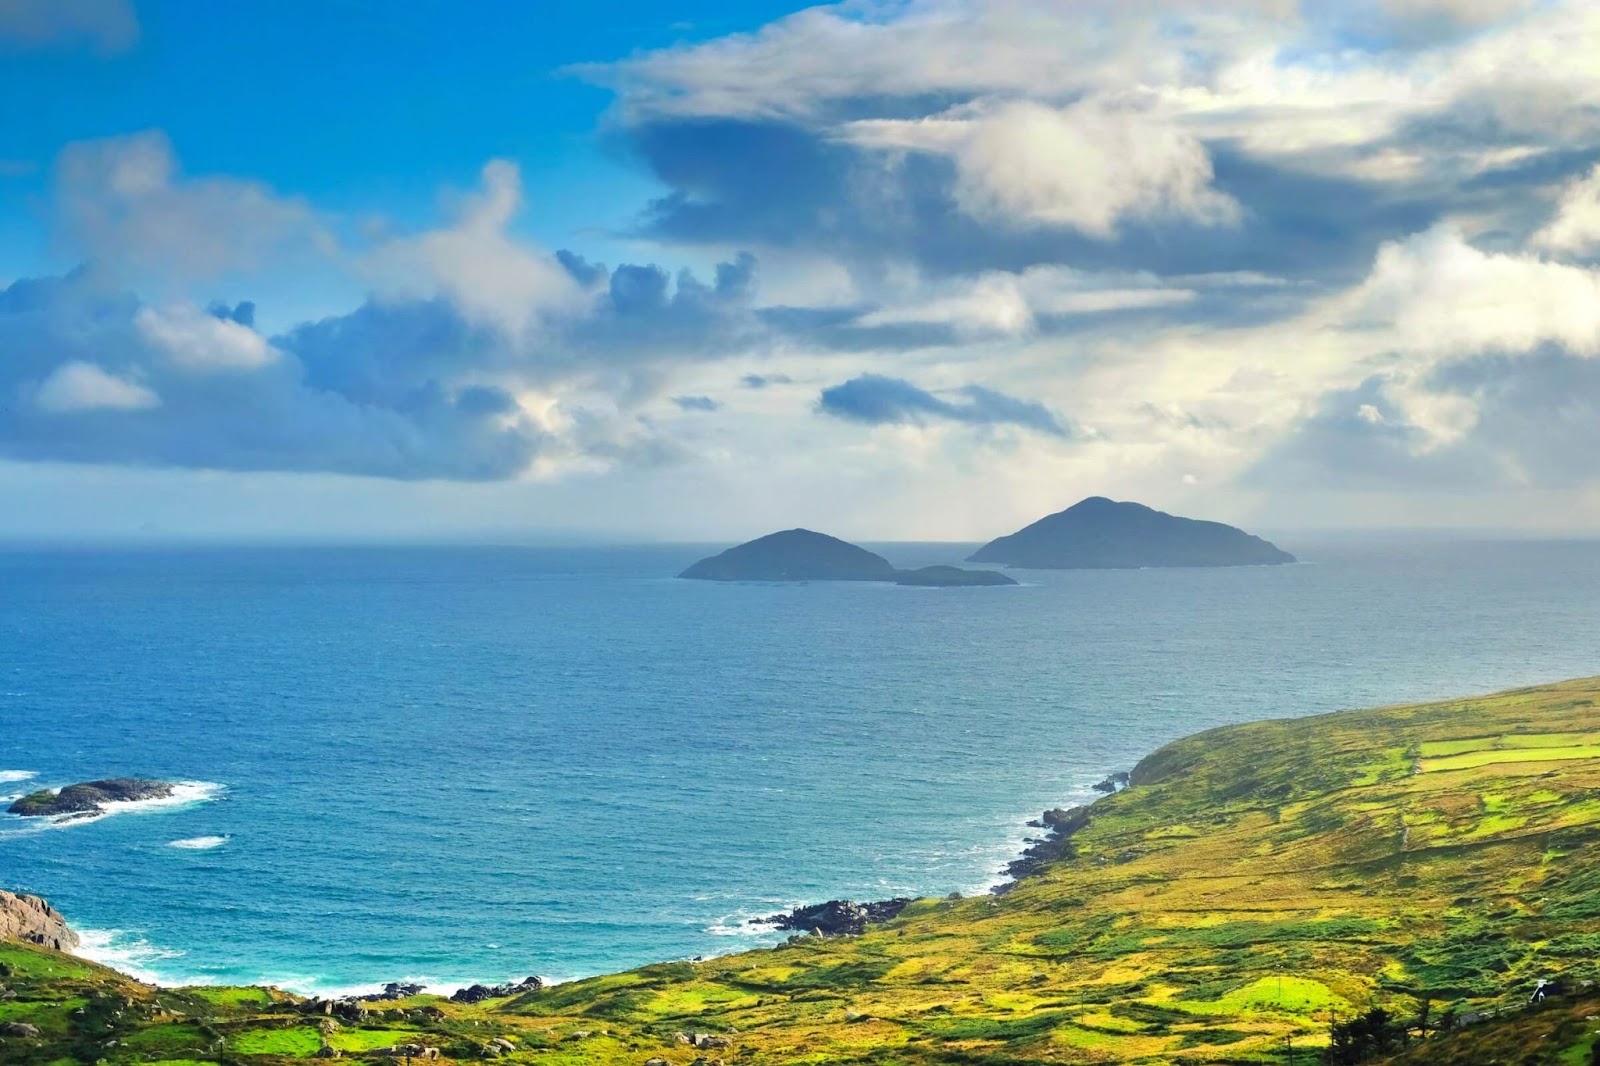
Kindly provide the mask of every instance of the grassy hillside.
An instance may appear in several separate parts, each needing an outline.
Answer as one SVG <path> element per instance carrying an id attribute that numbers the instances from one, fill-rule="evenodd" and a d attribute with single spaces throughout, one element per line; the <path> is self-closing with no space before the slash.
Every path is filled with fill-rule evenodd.
<path id="1" fill-rule="evenodd" d="M 276 994 L 237 990 L 153 991 L 39 948 L 3 947 L 16 999 L 0 1001 L 0 1021 L 32 1021 L 39 1038 L 0 1037 L 0 1061 L 22 1065 L 84 1061 L 87 1047 L 109 1064 L 301 1061 L 327 1043 L 347 1060 L 365 1061 L 373 1047 L 414 1042 L 440 1048 L 445 1058 L 480 1058 L 497 1036 L 515 1048 L 504 1061 L 564 1065 L 661 1060 L 680 1066 L 699 1058 L 730 1063 L 1317 1062 L 1331 1022 L 1379 1005 L 1409 1019 L 1429 1000 L 1433 1017 L 1521 1005 L 1541 977 L 1561 975 L 1574 989 L 1600 972 L 1600 678 L 1447 703 L 1363 711 L 1218 729 L 1167 746 L 1136 768 L 1133 788 L 1100 801 L 1066 857 L 1003 897 L 918 901 L 897 920 L 855 939 L 800 938 L 786 946 L 695 963 L 671 962 L 466 1008 L 428 997 L 374 1006 L 365 1019 L 327 1020 Z M 1589 1063 L 1585 1009 L 1566 1002 L 1435 1038 L 1414 1062 Z M 711 1034 L 698 1048 L 677 1037 Z M 1464 1058 L 1436 1059 L 1454 1046 Z"/>

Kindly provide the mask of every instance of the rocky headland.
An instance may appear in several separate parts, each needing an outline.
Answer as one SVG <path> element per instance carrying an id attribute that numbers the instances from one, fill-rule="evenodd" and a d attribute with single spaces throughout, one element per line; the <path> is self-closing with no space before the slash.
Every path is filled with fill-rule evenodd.
<path id="1" fill-rule="evenodd" d="M 60 951 L 70 951 L 80 944 L 79 936 L 68 926 L 64 917 L 39 896 L 19 895 L 0 890 L 0 941 L 15 940 L 36 944 Z"/>
<path id="2" fill-rule="evenodd" d="M 7 809 L 9 813 L 26 817 L 76 816 L 85 817 L 104 813 L 105 804 L 170 798 L 174 793 L 175 786 L 166 782 L 144 779 L 118 778 L 100 780 L 70 785 L 58 790 L 40 790 L 17 799 Z"/>

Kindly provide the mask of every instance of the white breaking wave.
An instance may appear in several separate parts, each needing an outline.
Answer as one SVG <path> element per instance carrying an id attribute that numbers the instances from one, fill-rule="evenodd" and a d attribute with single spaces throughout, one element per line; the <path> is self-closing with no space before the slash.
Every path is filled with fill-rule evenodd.
<path id="1" fill-rule="evenodd" d="M 29 780 L 37 776 L 36 772 L 25 770 L 0 770 L 0 783 L 11 783 Z"/>
<path id="2" fill-rule="evenodd" d="M 224 846 L 228 841 L 228 836 L 212 835 L 175 840 L 168 843 L 167 847 L 189 850 L 208 850 Z"/>
<path id="3" fill-rule="evenodd" d="M 186 978 L 167 972 L 162 964 L 183 956 L 184 952 L 161 948 L 151 944 L 138 934 L 116 929 L 101 930 L 79 929 L 80 943 L 73 954 L 109 967 L 146 983 L 171 986 L 211 983 L 205 979 Z"/>

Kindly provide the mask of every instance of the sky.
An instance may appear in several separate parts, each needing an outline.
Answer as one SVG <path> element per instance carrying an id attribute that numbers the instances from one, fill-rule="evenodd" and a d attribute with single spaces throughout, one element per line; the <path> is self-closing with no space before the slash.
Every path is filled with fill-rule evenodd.
<path id="1" fill-rule="evenodd" d="M 1600 7 L 1589 0 L 862 0 L 817 7 L 767 2 L 609 3 L 407 0 L 0 0 L 0 243 L 0 539 L 413 539 L 733 541 L 798 524 L 864 540 L 985 540 L 1095 494 L 1270 530 L 1433 529 L 1583 537 L 1600 532 L 1600 56 Z"/>

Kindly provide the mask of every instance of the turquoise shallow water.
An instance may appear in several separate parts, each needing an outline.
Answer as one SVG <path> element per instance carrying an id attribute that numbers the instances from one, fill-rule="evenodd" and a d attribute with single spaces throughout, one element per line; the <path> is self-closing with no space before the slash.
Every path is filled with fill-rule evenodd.
<path id="1" fill-rule="evenodd" d="M 1170 739 L 1222 723 L 1480 691 L 1600 671 L 1600 543 L 1294 543 L 1304 565 L 1231 570 L 1025 573 L 1023 588 L 929 590 L 858 584 L 726 585 L 671 580 L 701 548 L 583 550 L 419 548 L 0 553 L 0 794 L 117 773 L 193 781 L 193 802 L 57 828 L 0 816 L 0 886 L 47 894 L 90 938 L 93 953 L 162 980 L 267 981 L 318 992 L 411 977 L 443 985 L 537 973 L 562 978 L 772 941 L 743 920 L 805 901 L 980 890 L 1021 846 L 1026 820 Z M 902 566 L 960 560 L 961 546 L 897 545 L 883 550 Z"/>

